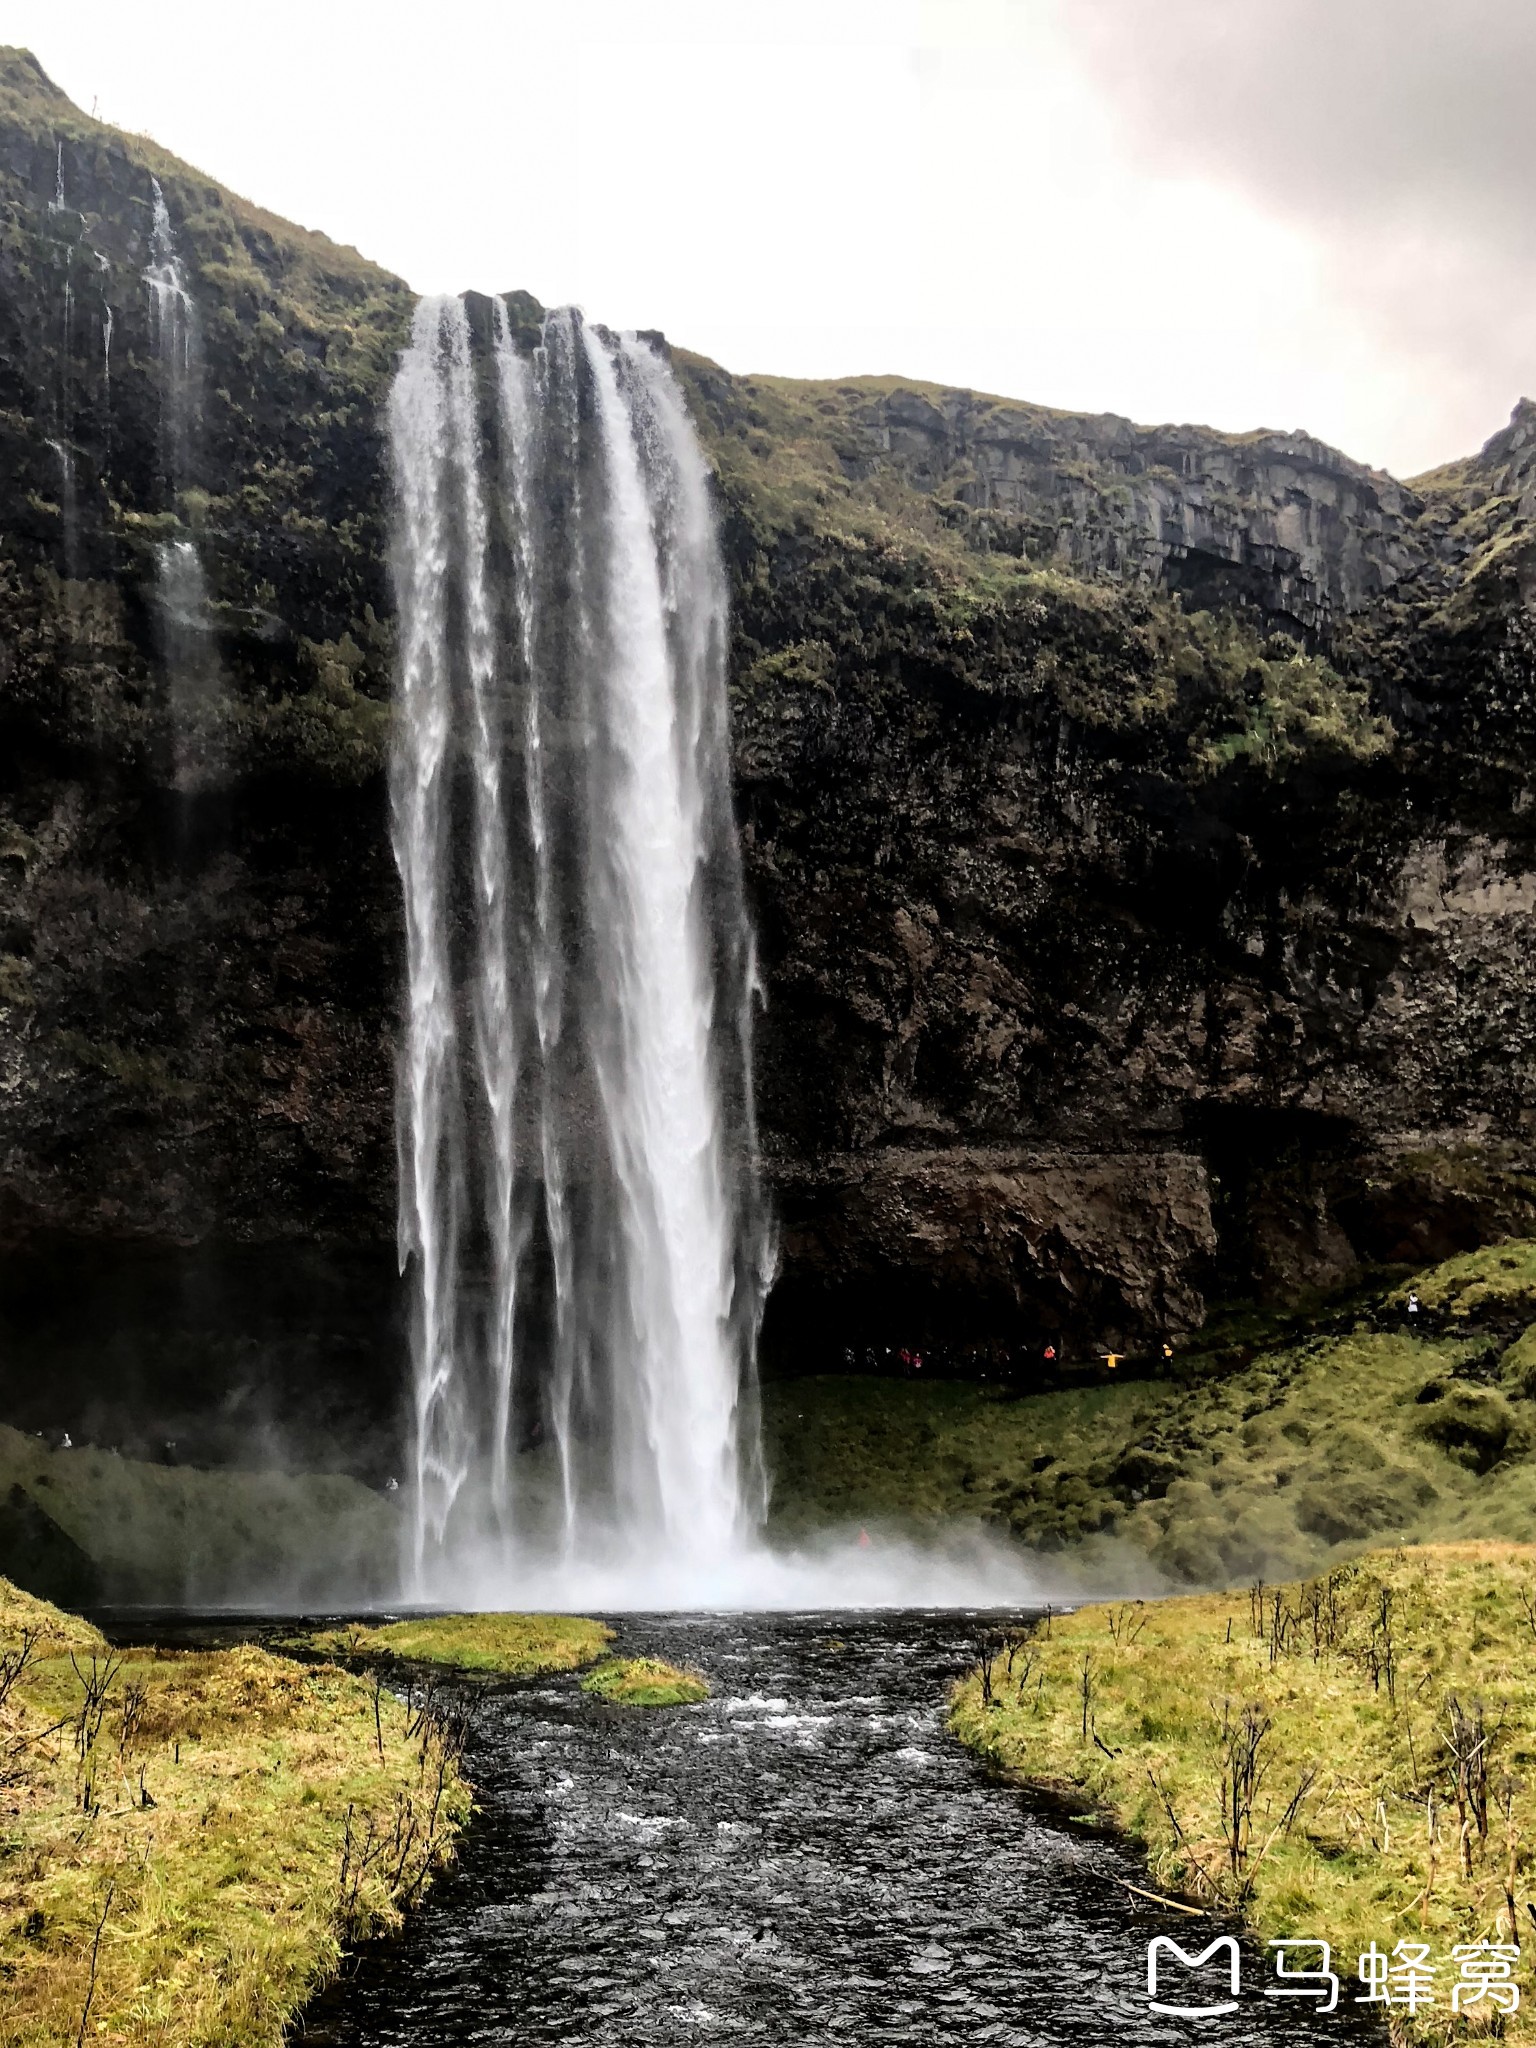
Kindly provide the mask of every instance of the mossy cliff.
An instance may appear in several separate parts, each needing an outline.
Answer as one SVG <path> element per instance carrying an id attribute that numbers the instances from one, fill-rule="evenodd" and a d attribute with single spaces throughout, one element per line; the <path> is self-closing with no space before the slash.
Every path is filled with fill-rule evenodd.
<path id="1" fill-rule="evenodd" d="M 675 358 L 718 476 L 735 604 L 733 695 L 738 803 L 767 985 L 759 1087 L 784 1257 L 766 1339 L 777 1365 L 829 1367 L 854 1346 L 937 1343 L 952 1360 L 1180 1335 L 1216 1295 L 1328 1287 L 1371 1260 L 1424 1261 L 1531 1224 L 1531 846 L 1533 409 L 1466 463 L 1409 487 L 1299 435 L 1143 427 L 883 378 L 814 385 L 729 374 L 680 351 Z M 102 1401 L 99 1301 L 115 1303 L 125 1411 L 202 1389 L 208 1440 L 248 1440 L 259 1417 L 236 1389 L 281 1386 L 269 1418 L 346 1437 L 393 1408 L 393 1042 L 400 939 L 382 790 L 391 640 L 381 403 L 411 311 L 408 289 L 352 252 L 267 216 L 154 147 L 86 119 L 18 52 L 0 57 L 0 821 L 0 1330 L 11 1358 L 65 1364 L 6 1397 L 31 1428 Z M 197 314 L 173 417 L 146 271 L 152 261 L 156 180 Z M 170 677 L 178 663 L 196 682 L 207 745 L 189 766 Z M 193 547 L 207 595 L 191 624 L 165 572 L 177 544 Z"/>
<path id="2" fill-rule="evenodd" d="M 123 1442 L 135 1413 L 177 1438 L 225 1408 L 217 1451 L 284 1413 L 332 1439 L 338 1402 L 361 1428 L 370 1405 L 392 1423 L 392 1259 L 392 986 L 397 916 L 381 799 L 391 652 L 380 405 L 414 301 L 406 286 L 347 250 L 263 213 L 155 147 L 81 115 L 23 52 L 0 52 L 0 1071 L 4 1073 L 0 1238 L 17 1249 L 0 1276 L 0 1309 L 17 1375 L 8 1417 Z M 184 337 L 167 336 L 150 287 L 157 185 L 193 305 Z M 189 617 L 165 573 L 166 549 L 194 548 L 203 601 Z M 239 1333 L 227 1304 L 238 1299 L 267 1322 Z"/>
<path id="3" fill-rule="evenodd" d="M 1285 1297 L 1338 1283 L 1364 1262 L 1431 1257 L 1529 1223 L 1532 878 L 1529 814 L 1536 410 L 1526 402 L 1480 457 L 1411 488 L 1299 436 L 1143 428 L 880 378 L 821 385 L 742 377 L 679 356 L 722 485 L 737 591 L 736 759 L 748 868 L 770 970 L 761 1089 L 779 1185 L 787 1258 L 769 1329 L 802 1362 L 892 1342 L 953 1355 L 992 1333 L 1017 1356 L 1055 1337 L 1113 1344 L 1191 1328 L 1213 1292 Z"/>

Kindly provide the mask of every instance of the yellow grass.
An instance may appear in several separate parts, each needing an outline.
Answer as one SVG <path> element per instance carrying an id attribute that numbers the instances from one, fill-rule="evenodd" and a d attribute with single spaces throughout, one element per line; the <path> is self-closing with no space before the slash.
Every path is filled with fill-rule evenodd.
<path id="1" fill-rule="evenodd" d="M 582 1689 L 616 1705 L 655 1707 L 695 1703 L 709 1697 L 710 1686 L 702 1674 L 649 1656 L 624 1659 L 609 1659 L 600 1664 L 581 1681 Z"/>
<path id="2" fill-rule="evenodd" d="M 291 1638 L 292 1646 L 357 1660 L 393 1659 L 437 1665 L 461 1671 L 514 1678 L 572 1670 L 592 1662 L 613 1637 L 613 1630 L 594 1620 L 546 1614 L 464 1614 L 413 1619 L 371 1628 L 354 1626 Z"/>
<path id="3" fill-rule="evenodd" d="M 7 2048 L 55 2048 L 80 2038 L 118 2048 L 276 2048 L 288 2020 L 337 1965 L 343 1941 L 391 1928 L 447 1856 L 470 1807 L 453 1731 L 440 1721 L 418 1722 L 402 1701 L 330 1666 L 307 1669 L 249 1646 L 215 1653 L 111 1652 L 96 1630 L 0 1583 L 0 1657 L 13 1666 L 30 1632 L 31 1653 L 0 1707 L 0 2041 Z M 100 1712 L 89 1711 L 87 1689 L 101 1684 Z"/>
<path id="4" fill-rule="evenodd" d="M 1389 1954 L 1399 1941 L 1426 1942 L 1439 1969 L 1434 2005 L 1414 2018 L 1390 2014 L 1401 2039 L 1450 2039 L 1449 1987 L 1458 1974 L 1453 1944 L 1530 1940 L 1536 1810 L 1536 1547 L 1488 1542 L 1374 1552 L 1315 1581 L 1157 1602 L 1087 1607 L 1003 1648 L 955 1690 L 951 1726 L 968 1744 L 1013 1774 L 1082 1794 L 1145 1844 L 1155 1883 L 1217 1910 L 1239 1905 L 1264 1934 L 1330 1941 L 1347 1996 L 1357 1992 L 1356 1961 L 1372 1942 Z M 1506 2025 L 1511 2042 L 1536 2040 L 1536 1992 L 1521 1962 L 1522 2008 Z M 1252 1800 L 1233 1797 L 1233 1768 L 1255 1731 L 1257 1780 Z M 1483 2024 L 1475 2006 L 1455 2024 L 1457 2038 Z"/>

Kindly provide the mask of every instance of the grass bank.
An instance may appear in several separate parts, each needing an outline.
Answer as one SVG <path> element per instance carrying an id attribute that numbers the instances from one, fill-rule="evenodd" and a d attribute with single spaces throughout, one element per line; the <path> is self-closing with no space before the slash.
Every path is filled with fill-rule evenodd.
<path id="1" fill-rule="evenodd" d="M 416 1618 L 374 1627 L 354 1625 L 287 1638 L 286 1647 L 362 1662 L 393 1661 L 427 1664 L 465 1673 L 512 1678 L 575 1670 L 596 1660 L 615 1633 L 602 1623 L 579 1617 L 478 1613 Z"/>
<path id="2" fill-rule="evenodd" d="M 214 1653 L 114 1652 L 92 1626 L 0 1582 L 0 2038 L 7 2048 L 53 2048 L 82 2039 L 149 2048 L 277 2048 L 289 2019 L 338 1964 L 343 1943 L 393 1928 L 450 1853 L 471 1801 L 460 1767 L 463 1727 L 331 1667 L 307 1668 L 248 1646 Z"/>
<path id="3" fill-rule="evenodd" d="M 919 1523 L 970 1517 L 1048 1553 L 1070 1550 L 1085 1572 L 1113 1580 L 1195 1584 L 1305 1574 L 1387 1536 L 1415 1542 L 1525 1536 L 1536 1524 L 1536 1242 L 1520 1241 L 1467 1254 L 1417 1277 L 1422 1314 L 1410 1325 L 1404 1285 L 1346 1327 L 1271 1346 L 1235 1364 L 1230 1349 L 1176 1359 L 1168 1377 L 1029 1396 L 977 1384 L 850 1377 L 787 1381 L 764 1389 L 776 1529 L 791 1538 L 831 1521 Z"/>
<path id="4" fill-rule="evenodd" d="M 1414 2038 L 1445 2038 L 1457 1944 L 1530 1940 L 1536 1827 L 1536 1547 L 1480 1543 L 1376 1552 L 1309 1582 L 1078 1610 L 1009 1643 L 956 1689 L 950 1723 L 964 1742 L 1010 1773 L 1084 1797 L 1145 1845 L 1156 1885 L 1178 1889 L 1207 1909 L 1240 1908 L 1266 1936 L 1327 1939 L 1347 1981 L 1371 1943 L 1390 1956 L 1399 1941 L 1427 1944 L 1437 1973 L 1420 2014 L 1389 2013 Z M 1504 2022 L 1509 2041 L 1536 2040 L 1536 1999 L 1526 1975 L 1520 2012 Z M 1486 1999 L 1466 2009 L 1476 2025 L 1495 2015 Z"/>
<path id="5" fill-rule="evenodd" d="M 653 1657 L 607 1658 L 581 1680 L 582 1689 L 612 1704 L 623 1706 L 658 1707 L 698 1703 L 709 1696 L 710 1686 L 702 1674 Z"/>

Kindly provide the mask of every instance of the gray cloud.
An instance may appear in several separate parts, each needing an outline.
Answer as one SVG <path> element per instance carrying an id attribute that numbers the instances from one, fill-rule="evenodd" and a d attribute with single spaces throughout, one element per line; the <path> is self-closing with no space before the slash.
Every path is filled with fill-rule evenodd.
<path id="1" fill-rule="evenodd" d="M 1526 0 L 1133 0 L 1060 0 L 1058 24 L 1115 110 L 1126 142 L 1151 169 L 1224 183 L 1307 233 L 1323 251 L 1331 294 L 1402 355 L 1418 358 L 1448 434 L 1479 441 L 1536 380 L 1536 8 Z"/>
<path id="2" fill-rule="evenodd" d="M 1284 0 L 1066 0 L 1062 26 L 1124 109 L 1143 143 L 1171 163 L 1233 175 L 1269 202 L 1323 219 L 1433 222 L 1536 249 L 1536 117 L 1536 7 L 1519 0 Z"/>

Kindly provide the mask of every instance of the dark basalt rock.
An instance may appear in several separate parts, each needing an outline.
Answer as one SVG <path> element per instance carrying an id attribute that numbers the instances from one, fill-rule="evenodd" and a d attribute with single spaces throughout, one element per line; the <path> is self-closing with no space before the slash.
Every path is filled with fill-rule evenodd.
<path id="1" fill-rule="evenodd" d="M 952 1363 L 1154 1343 L 1198 1323 L 1213 1292 L 1286 1294 L 1339 1281 L 1363 1260 L 1426 1259 L 1536 1221 L 1531 741 L 1536 740 L 1536 409 L 1525 402 L 1479 457 L 1408 487 L 1299 435 L 1141 427 L 881 379 L 822 386 L 744 378 L 676 356 L 718 478 L 735 600 L 733 704 L 739 810 L 766 985 L 758 1088 L 784 1261 L 766 1332 L 771 1363 L 821 1365 L 854 1345 L 937 1345 Z M 393 1056 L 401 936 L 383 789 L 391 651 L 381 405 L 412 308 L 408 288 L 350 252 L 260 213 L 153 147 L 86 119 L 18 52 L 0 63 L 0 1227 L 13 1275 L 70 1244 L 236 1272 L 240 1247 L 298 1248 L 273 1357 L 338 1312 L 320 1266 L 354 1272 L 378 1319 L 345 1314 L 357 1407 L 393 1414 L 400 1366 L 393 1284 Z M 188 423 L 172 462 L 145 262 L 158 178 L 198 311 Z M 208 586 L 194 663 L 215 737 L 189 769 L 160 550 L 190 541 Z M 50 1354 L 44 1324 L 11 1317 L 7 1400 Z M 165 1292 L 134 1345 L 136 1401 L 150 1399 Z"/>
<path id="2" fill-rule="evenodd" d="M 685 364 L 722 478 L 738 584 L 737 758 L 747 860 L 770 972 L 760 1091 L 783 1190 L 788 1270 L 770 1312 L 770 1334 L 790 1355 L 816 1347 L 834 1300 L 929 1343 L 971 1329 L 1035 1351 L 1044 1336 L 1132 1345 L 1187 1328 L 1212 1290 L 1283 1297 L 1338 1284 L 1366 1261 L 1422 1261 L 1531 1224 L 1532 843 L 1529 821 L 1536 411 L 1526 400 L 1481 456 L 1409 490 L 1324 450 L 1300 469 L 1293 438 L 1177 430 L 1179 476 L 1157 488 L 1222 503 L 1250 591 L 1215 623 L 1184 607 L 1188 560 L 1165 550 L 1166 505 L 1116 582 L 1065 580 L 1083 490 L 1112 494 L 1128 448 L 1159 436 L 941 392 L 922 399 L 931 419 L 1017 416 L 1039 459 L 1014 479 L 1014 525 L 980 537 L 968 509 L 987 488 L 988 444 L 957 432 L 924 468 L 890 425 L 901 395 L 871 381 L 819 387 L 746 379 Z M 1039 1225 L 1048 1174 L 1088 1154 L 1110 1185 L 1062 1263 Z M 1299 543 L 1283 563 L 1264 537 L 1285 504 Z M 1008 1176 L 1007 1224 L 973 1220 Z M 1056 533 L 1045 568 L 1033 567 L 1035 534 Z M 911 1154 L 948 1164 L 903 1177 Z"/>

